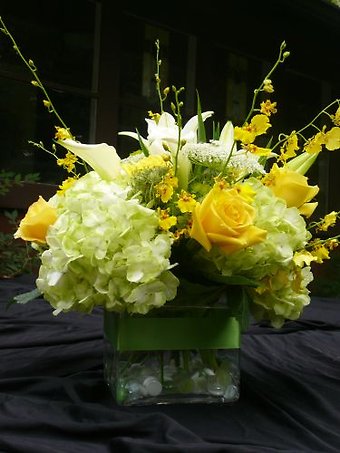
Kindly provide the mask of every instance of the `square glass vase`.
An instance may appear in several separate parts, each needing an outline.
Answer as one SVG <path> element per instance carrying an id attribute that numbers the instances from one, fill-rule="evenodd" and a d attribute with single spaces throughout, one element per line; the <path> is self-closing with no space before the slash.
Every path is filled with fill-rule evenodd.
<path id="1" fill-rule="evenodd" d="M 104 376 L 116 403 L 122 406 L 134 406 L 168 404 L 208 403 L 229 404 L 236 402 L 239 398 L 240 374 L 240 326 L 237 318 L 231 316 L 224 307 L 185 307 L 185 309 L 161 309 L 157 314 L 137 315 L 122 314 L 104 311 Z"/>

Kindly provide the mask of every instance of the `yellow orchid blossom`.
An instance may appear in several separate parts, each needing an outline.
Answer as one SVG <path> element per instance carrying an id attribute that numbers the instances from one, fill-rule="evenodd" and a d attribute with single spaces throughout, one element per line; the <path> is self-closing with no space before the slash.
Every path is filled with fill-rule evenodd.
<path id="1" fill-rule="evenodd" d="M 253 142 L 257 136 L 264 134 L 271 125 L 269 121 L 268 116 L 263 114 L 259 114 L 254 116 L 251 120 L 250 124 L 246 124 L 241 127 L 236 126 L 234 129 L 234 136 L 235 140 L 238 140 L 245 144 L 249 144 Z"/>
<path id="2" fill-rule="evenodd" d="M 266 148 L 260 147 L 256 145 L 251 143 L 252 144 L 245 145 L 245 149 L 253 154 L 257 156 L 268 156 L 271 154 L 271 150 L 270 148 Z"/>
<path id="3" fill-rule="evenodd" d="M 181 213 L 192 212 L 194 208 L 196 203 L 195 196 L 183 190 L 182 190 L 180 194 L 179 193 L 179 198 L 177 202 L 177 205 L 180 210 Z"/>
<path id="4" fill-rule="evenodd" d="M 278 113 L 276 108 L 277 104 L 276 102 L 272 102 L 269 100 L 265 100 L 267 101 L 263 101 L 260 105 L 260 109 L 261 113 L 265 114 L 265 115 L 269 116 L 272 114 Z"/>
<path id="5" fill-rule="evenodd" d="M 340 105 L 333 116 L 332 114 L 331 117 L 331 118 L 333 122 L 336 126 L 340 126 Z"/>
<path id="6" fill-rule="evenodd" d="M 303 267 L 305 265 L 309 266 L 311 263 L 312 262 L 317 260 L 316 256 L 314 256 L 311 252 L 304 250 L 296 252 L 295 251 L 293 258 L 294 263 L 299 267 Z"/>
<path id="7" fill-rule="evenodd" d="M 296 151 L 298 151 L 299 150 L 298 139 L 296 132 L 297 131 L 293 131 L 283 144 L 280 150 L 281 154 L 279 160 L 285 162 L 292 158 L 296 156 Z"/>
<path id="8" fill-rule="evenodd" d="M 168 210 L 167 209 L 165 210 L 159 209 L 157 210 L 159 217 L 159 226 L 161 230 L 167 231 L 172 227 L 176 225 L 177 221 L 177 220 L 176 216 L 172 216 L 170 215 Z"/>
<path id="9" fill-rule="evenodd" d="M 338 216 L 338 212 L 334 211 L 333 211 L 324 216 L 324 217 L 321 222 L 321 223 L 318 224 L 317 229 L 319 231 L 327 231 L 330 227 L 334 226 L 337 220 Z"/>
<path id="10" fill-rule="evenodd" d="M 340 148 L 340 127 L 334 127 L 325 133 L 324 141 L 325 143 L 325 147 L 329 150 L 331 151 L 336 150 Z"/>

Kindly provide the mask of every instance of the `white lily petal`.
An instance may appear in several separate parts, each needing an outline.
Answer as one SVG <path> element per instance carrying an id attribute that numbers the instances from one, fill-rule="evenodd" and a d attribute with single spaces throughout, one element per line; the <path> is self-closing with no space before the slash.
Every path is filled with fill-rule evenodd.
<path id="1" fill-rule="evenodd" d="M 189 120 L 188 121 L 183 128 L 182 133 L 185 137 L 185 135 L 190 133 L 191 132 L 196 132 L 198 128 L 198 115 L 195 115 Z M 215 113 L 212 111 L 207 111 L 202 113 L 202 117 L 203 121 L 212 116 Z"/>
<path id="2" fill-rule="evenodd" d="M 164 141 L 172 140 L 173 141 L 178 138 L 178 127 L 176 124 L 175 118 L 170 114 L 165 111 L 159 118 L 157 124 L 154 120 L 146 119 L 148 127 L 148 138 L 147 136 L 149 142 L 153 142 L 154 140 L 161 139 Z"/>
<path id="3" fill-rule="evenodd" d="M 86 162 L 92 169 L 98 173 L 100 177 L 106 180 L 113 180 L 123 171 L 120 164 L 121 160 L 114 147 L 105 143 L 97 144 L 83 144 L 70 139 L 59 140 L 58 143 Z"/>
<path id="4" fill-rule="evenodd" d="M 175 118 L 169 113 L 167 112 L 163 112 L 160 116 L 158 121 L 158 125 L 162 127 L 168 128 L 172 128 L 177 127 Z"/>
<path id="5" fill-rule="evenodd" d="M 117 135 L 128 136 L 137 140 L 139 140 L 138 134 L 134 132 L 126 131 L 122 131 L 117 133 L 119 134 Z"/>
<path id="6" fill-rule="evenodd" d="M 234 142 L 234 129 L 233 125 L 231 121 L 227 121 L 221 132 L 219 139 L 219 144 L 225 148 L 228 152 L 230 152 L 233 146 Z"/>
<path id="7" fill-rule="evenodd" d="M 141 140 L 143 144 L 144 144 L 146 148 L 149 148 L 150 144 L 148 140 L 134 132 L 124 131 L 120 132 L 118 132 L 118 135 L 127 136 L 128 136 L 138 141 L 138 142 Z"/>
<path id="8" fill-rule="evenodd" d="M 150 144 L 148 150 L 149 148 L 150 155 L 158 155 L 169 154 L 169 152 L 164 149 L 162 142 L 162 140 L 155 140 Z"/>
<path id="9" fill-rule="evenodd" d="M 178 129 L 171 129 L 158 127 L 156 128 L 155 128 L 149 133 L 148 138 L 149 143 L 151 143 L 156 140 L 161 140 L 165 142 L 170 141 L 174 142 L 177 141 L 178 137 Z"/>

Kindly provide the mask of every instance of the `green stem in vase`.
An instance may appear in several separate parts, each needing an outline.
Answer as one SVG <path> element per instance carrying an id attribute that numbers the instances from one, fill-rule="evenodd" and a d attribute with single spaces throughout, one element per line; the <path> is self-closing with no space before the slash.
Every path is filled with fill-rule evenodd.
<path id="1" fill-rule="evenodd" d="M 159 353 L 160 369 L 160 381 L 163 387 L 164 385 L 164 355 L 164 351 L 160 351 Z"/>
<path id="2" fill-rule="evenodd" d="M 188 350 L 184 350 L 180 353 L 182 354 L 183 366 L 183 367 L 186 372 L 190 372 L 190 351 Z"/>
<path id="3" fill-rule="evenodd" d="M 216 355 L 215 351 L 210 349 L 211 350 L 199 350 L 200 355 L 202 360 L 202 363 L 209 368 L 215 371 L 217 370 L 219 366 L 217 361 L 216 359 Z"/>

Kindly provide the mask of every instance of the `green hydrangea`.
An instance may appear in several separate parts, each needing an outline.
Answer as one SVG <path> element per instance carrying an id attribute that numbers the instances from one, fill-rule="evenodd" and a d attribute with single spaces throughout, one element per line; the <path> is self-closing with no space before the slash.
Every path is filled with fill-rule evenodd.
<path id="1" fill-rule="evenodd" d="M 73 310 L 90 313 L 94 307 L 100 305 L 109 310 L 121 311 L 125 310 L 132 313 L 146 313 L 154 307 L 159 307 L 176 296 L 179 281 L 170 270 L 173 266 L 170 262 L 172 240 L 166 232 L 159 232 L 157 215 L 154 211 L 142 206 L 137 199 L 129 197 L 129 187 L 122 187 L 113 182 L 103 180 L 94 172 L 90 172 L 81 178 L 70 188 L 61 195 L 55 195 L 51 202 L 57 207 L 58 219 L 50 228 L 46 239 L 49 248 L 42 254 L 42 261 L 36 286 L 55 309 L 54 313 Z"/>
<path id="2" fill-rule="evenodd" d="M 293 259 L 294 251 L 303 248 L 311 237 L 311 235 L 307 229 L 305 221 L 296 207 L 287 208 L 285 202 L 281 199 L 277 198 L 270 189 L 264 186 L 258 180 L 251 178 L 249 182 L 256 194 L 254 200 L 254 206 L 257 212 L 255 223 L 256 226 L 267 231 L 266 240 L 241 250 L 230 255 L 223 255 L 216 249 L 209 253 L 209 258 L 224 276 L 241 275 L 254 280 L 260 280 L 265 276 L 274 274 L 282 267 L 288 266 Z"/>
<path id="3" fill-rule="evenodd" d="M 219 270 L 222 275 L 230 277 L 242 276 L 258 282 L 258 288 L 247 288 L 252 300 L 251 309 L 256 318 L 269 320 L 274 327 L 281 327 L 285 319 L 296 319 L 300 316 L 303 309 L 310 301 L 308 284 L 314 279 L 310 267 L 298 268 L 293 261 L 294 252 L 304 248 L 311 236 L 306 226 L 306 222 L 295 207 L 287 208 L 285 201 L 276 197 L 270 189 L 262 185 L 260 181 L 250 178 L 248 182 L 254 190 L 255 195 L 253 204 L 256 210 L 255 226 L 267 231 L 266 240 L 229 255 L 221 254 L 217 248 L 213 248 L 210 252 L 201 251 L 197 254 L 203 259 L 205 269 L 212 265 Z"/>
<path id="4" fill-rule="evenodd" d="M 275 274 L 268 279 L 268 287 L 259 292 L 254 289 L 248 289 L 252 299 L 252 303 L 251 310 L 257 320 L 269 320 L 272 326 L 279 328 L 283 325 L 286 319 L 295 320 L 299 318 L 305 306 L 310 303 L 309 291 L 307 288 L 308 284 L 313 280 L 313 275 L 309 266 L 305 267 L 301 269 L 295 266 L 292 262 L 291 265 L 281 269 Z"/>

